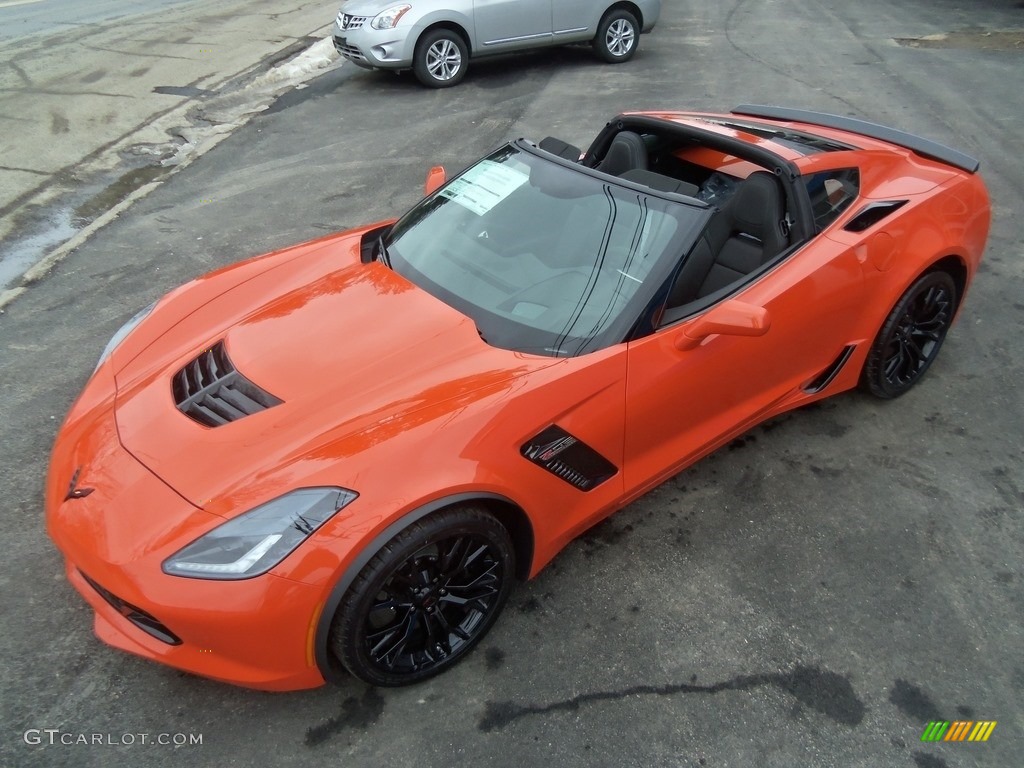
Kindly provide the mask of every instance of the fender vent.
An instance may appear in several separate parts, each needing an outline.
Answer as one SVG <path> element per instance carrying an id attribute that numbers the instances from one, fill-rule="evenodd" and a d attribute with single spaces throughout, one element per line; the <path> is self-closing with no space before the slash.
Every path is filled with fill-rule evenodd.
<path id="1" fill-rule="evenodd" d="M 195 421 L 207 427 L 216 427 L 280 404 L 281 400 L 257 386 L 237 371 L 227 355 L 223 340 L 203 352 L 179 371 L 172 380 L 172 390 L 177 409 Z"/>
<path id="2" fill-rule="evenodd" d="M 522 446 L 521 453 L 527 459 L 581 490 L 588 491 L 598 486 L 617 472 L 616 467 L 597 452 L 559 427 L 551 425 Z"/>
<path id="3" fill-rule="evenodd" d="M 865 206 L 842 228 L 851 232 L 862 232 L 884 219 L 907 203 L 907 200 L 897 200 L 872 203 Z"/>
<path id="4" fill-rule="evenodd" d="M 822 391 L 832 382 L 846 364 L 856 347 L 856 345 L 847 345 L 832 363 L 810 382 L 802 388 L 804 392 L 810 394 L 814 394 Z"/>

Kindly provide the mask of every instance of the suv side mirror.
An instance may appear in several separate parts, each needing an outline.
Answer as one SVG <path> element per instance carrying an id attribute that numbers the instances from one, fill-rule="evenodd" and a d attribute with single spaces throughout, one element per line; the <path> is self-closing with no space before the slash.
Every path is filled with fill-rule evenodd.
<path id="1" fill-rule="evenodd" d="M 424 186 L 424 194 L 428 196 L 444 184 L 446 180 L 446 172 L 443 166 L 434 166 L 428 171 Z"/>
<path id="2" fill-rule="evenodd" d="M 682 351 L 696 348 L 708 337 L 715 334 L 739 336 L 762 336 L 769 330 L 771 323 L 768 311 L 764 308 L 737 300 L 727 300 L 716 306 L 690 323 L 680 332 L 675 341 L 676 348 Z"/>

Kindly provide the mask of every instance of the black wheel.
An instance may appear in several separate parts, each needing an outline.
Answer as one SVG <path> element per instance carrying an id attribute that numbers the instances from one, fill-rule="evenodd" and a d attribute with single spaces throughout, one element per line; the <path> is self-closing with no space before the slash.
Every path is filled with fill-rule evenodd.
<path id="1" fill-rule="evenodd" d="M 598 56 L 608 62 L 613 63 L 625 62 L 632 58 L 637 49 L 640 30 L 638 21 L 634 15 L 625 10 L 617 9 L 606 14 L 599 25 L 596 37 L 593 42 L 594 49 Z"/>
<path id="2" fill-rule="evenodd" d="M 436 29 L 425 34 L 417 43 L 414 56 L 413 69 L 420 82 L 428 87 L 439 88 L 451 87 L 459 83 L 465 75 L 468 65 L 468 51 L 462 37 L 456 32 L 446 29 Z"/>
<path id="3" fill-rule="evenodd" d="M 919 381 L 937 356 L 952 321 L 957 306 L 957 290 L 953 278 L 945 271 L 933 271 L 922 276 L 907 290 L 890 312 L 870 350 L 862 374 L 862 386 L 877 397 L 888 399 L 895 398 L 903 394 Z"/>
<path id="4" fill-rule="evenodd" d="M 514 551 L 507 531 L 495 517 L 476 507 L 458 507 L 442 511 L 406 528 L 380 550 L 361 572 L 344 597 L 333 620 L 329 640 L 332 650 L 351 674 L 373 685 L 398 686 L 413 683 L 440 673 L 457 662 L 478 643 L 494 623 L 508 595 L 514 574 Z"/>

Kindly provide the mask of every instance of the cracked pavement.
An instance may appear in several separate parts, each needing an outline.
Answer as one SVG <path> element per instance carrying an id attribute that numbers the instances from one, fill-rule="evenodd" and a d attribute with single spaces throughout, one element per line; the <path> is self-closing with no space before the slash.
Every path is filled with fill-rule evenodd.
<path id="1" fill-rule="evenodd" d="M 249 76 L 265 70 L 271 62 L 306 48 L 333 20 L 333 12 L 322 3 L 266 0 L 219 0 L 215 2 L 194 2 L 114 19 L 63 27 L 54 32 L 0 40 L 0 209 L 0 258 L 23 237 L 36 236 L 46 245 L 55 245 L 92 219 L 81 206 L 101 188 L 124 178 L 125 171 L 166 160 L 185 139 L 180 133 L 193 125 L 188 113 L 204 99 L 240 87 Z"/>

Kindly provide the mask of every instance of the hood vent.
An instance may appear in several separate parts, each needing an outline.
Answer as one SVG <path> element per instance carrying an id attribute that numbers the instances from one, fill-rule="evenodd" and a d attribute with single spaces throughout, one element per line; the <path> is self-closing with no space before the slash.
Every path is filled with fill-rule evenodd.
<path id="1" fill-rule="evenodd" d="M 178 410 L 198 423 L 208 427 L 216 427 L 280 404 L 281 400 L 257 386 L 237 371 L 227 355 L 223 340 L 202 352 L 175 375 L 172 382 L 173 395 Z"/>

